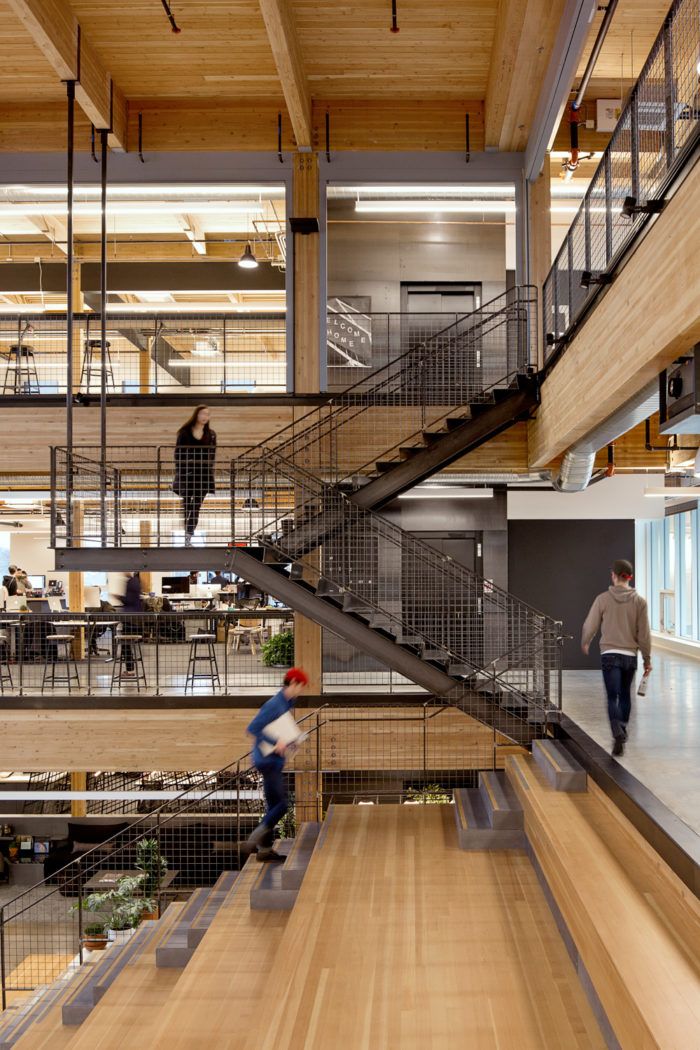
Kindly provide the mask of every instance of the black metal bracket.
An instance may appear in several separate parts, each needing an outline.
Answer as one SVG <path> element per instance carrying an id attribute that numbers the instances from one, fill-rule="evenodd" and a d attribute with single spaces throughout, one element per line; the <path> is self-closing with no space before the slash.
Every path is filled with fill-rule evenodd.
<path id="1" fill-rule="evenodd" d="M 307 235 L 321 232 L 318 217 L 290 217 L 289 221 L 291 229 L 294 234 Z"/>
<path id="2" fill-rule="evenodd" d="M 91 124 L 91 154 L 92 158 L 95 163 L 99 163 L 99 159 L 96 153 L 96 130 L 94 124 Z"/>
<path id="3" fill-rule="evenodd" d="M 468 112 L 465 115 L 465 162 L 470 163 L 470 116 Z"/>
<path id="4" fill-rule="evenodd" d="M 138 118 L 138 155 L 141 163 L 146 163 L 143 154 L 143 113 L 139 111 Z"/>
<path id="5" fill-rule="evenodd" d="M 278 112 L 277 133 L 277 150 L 279 162 L 284 164 L 284 159 L 282 149 L 282 113 Z"/>
<path id="6" fill-rule="evenodd" d="M 639 214 L 655 215 L 660 213 L 663 209 L 666 203 L 665 199 L 661 198 L 657 199 L 649 199 L 643 204 L 639 204 L 636 197 L 627 195 L 622 206 L 622 214 L 629 218 L 633 218 Z"/>
<path id="7" fill-rule="evenodd" d="M 109 109 L 109 120 L 108 133 L 113 133 L 113 81 L 111 77 L 110 79 Z"/>
<path id="8" fill-rule="evenodd" d="M 649 417 L 645 421 L 645 451 L 658 451 L 669 452 L 680 451 L 699 452 L 698 446 L 682 446 L 678 444 L 677 435 L 671 435 L 671 444 L 663 446 L 654 446 L 651 442 L 651 427 Z"/>
<path id="9" fill-rule="evenodd" d="M 79 23 L 77 25 L 76 52 L 76 82 L 80 84 L 81 66 L 81 27 Z"/>
<path id="10" fill-rule="evenodd" d="M 581 272 L 580 281 L 580 286 L 587 289 L 591 286 L 603 286 L 610 285 L 613 280 L 613 276 L 607 272 L 595 273 L 585 270 Z"/>
<path id="11" fill-rule="evenodd" d="M 397 0 L 392 0 L 392 18 L 391 33 L 398 33 L 400 30 L 398 26 L 397 19 Z"/>
<path id="12" fill-rule="evenodd" d="M 330 115 L 328 110 L 325 115 L 325 151 L 327 163 L 331 164 L 330 145 Z"/>

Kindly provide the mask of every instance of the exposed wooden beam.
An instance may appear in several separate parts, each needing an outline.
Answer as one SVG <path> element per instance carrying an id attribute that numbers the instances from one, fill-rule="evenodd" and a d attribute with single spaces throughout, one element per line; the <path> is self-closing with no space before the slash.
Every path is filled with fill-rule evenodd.
<path id="1" fill-rule="evenodd" d="M 111 128 L 109 146 L 126 149 L 127 106 L 123 94 L 112 82 L 108 72 L 83 32 L 79 32 L 79 24 L 67 0 L 8 0 L 9 6 L 21 21 L 59 79 L 76 81 L 76 100 L 90 121 L 98 128 Z"/>
<path id="2" fill-rule="evenodd" d="M 286 0 L 259 0 L 262 13 L 290 119 L 299 148 L 310 148 L 312 143 L 312 122 L 311 99 L 291 10 L 291 4 Z"/>
<path id="3" fill-rule="evenodd" d="M 521 150 L 525 148 L 538 100 L 537 92 L 532 87 L 540 85 L 551 56 L 557 31 L 565 6 L 565 0 L 499 0 L 493 53 L 491 59 L 486 99 L 485 124 L 485 146 L 502 150 Z"/>
<path id="4" fill-rule="evenodd" d="M 199 221 L 195 217 L 188 214 L 184 214 L 178 218 L 182 224 L 183 230 L 188 239 L 192 244 L 196 252 L 201 255 L 207 255 L 207 248 L 205 234 Z"/>
<path id="5" fill-rule="evenodd" d="M 52 246 L 59 250 L 63 255 L 67 254 L 67 244 L 68 238 L 66 225 L 53 216 L 49 217 L 43 216 L 27 216 L 27 220 L 51 241 Z"/>

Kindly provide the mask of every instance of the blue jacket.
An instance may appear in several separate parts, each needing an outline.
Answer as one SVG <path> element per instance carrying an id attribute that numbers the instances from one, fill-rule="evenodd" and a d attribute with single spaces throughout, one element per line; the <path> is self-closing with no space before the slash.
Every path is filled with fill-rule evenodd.
<path id="1" fill-rule="evenodd" d="M 260 749 L 260 743 L 264 741 L 273 746 L 278 742 L 265 734 L 264 729 L 272 722 L 291 710 L 294 706 L 294 702 L 287 699 L 284 694 L 284 690 L 280 689 L 275 695 L 265 702 L 247 728 L 248 732 L 256 738 L 252 754 L 254 765 L 258 768 L 276 769 L 283 770 L 285 763 L 284 757 L 276 754 L 264 755 Z"/>

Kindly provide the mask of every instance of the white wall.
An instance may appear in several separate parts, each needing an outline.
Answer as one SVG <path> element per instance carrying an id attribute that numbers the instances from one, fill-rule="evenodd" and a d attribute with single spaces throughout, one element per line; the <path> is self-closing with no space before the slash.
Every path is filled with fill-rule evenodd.
<path id="1" fill-rule="evenodd" d="M 577 493 L 561 493 L 549 490 L 508 491 L 508 520 L 559 519 L 648 519 L 664 517 L 664 499 L 644 497 L 644 490 L 649 487 L 659 486 L 659 475 L 616 475 Z"/>
<path id="2" fill-rule="evenodd" d="M 64 583 L 64 587 L 67 592 L 69 575 L 65 572 L 58 572 L 54 569 L 55 561 L 54 551 L 49 546 L 49 536 L 48 527 L 39 531 L 28 531 L 32 527 L 28 524 L 23 529 L 10 533 L 10 562 L 24 569 L 29 575 L 43 574 L 48 578 L 60 580 Z"/>

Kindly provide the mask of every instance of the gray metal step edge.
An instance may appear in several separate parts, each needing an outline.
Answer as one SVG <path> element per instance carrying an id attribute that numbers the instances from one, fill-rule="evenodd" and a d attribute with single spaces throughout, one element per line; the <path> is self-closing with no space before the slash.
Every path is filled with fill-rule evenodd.
<path id="1" fill-rule="evenodd" d="M 86 980 L 81 983 L 75 994 L 62 1005 L 62 1025 L 79 1025 L 85 1020 L 132 957 L 141 952 L 150 939 L 154 928 L 157 926 L 157 919 L 144 921 L 134 935 L 122 945 L 107 950 L 104 961 L 97 965 Z"/>
<path id="2" fill-rule="evenodd" d="M 522 830 L 524 826 L 524 817 L 522 808 L 513 790 L 504 773 L 499 771 L 481 771 L 479 775 L 479 788 L 491 827 L 495 830 Z"/>
<path id="3" fill-rule="evenodd" d="M 579 764 L 562 746 L 552 739 L 538 739 L 533 741 L 532 752 L 533 758 L 544 774 L 551 786 L 558 790 L 572 792 L 584 792 L 587 788 L 587 776 L 585 770 Z"/>

